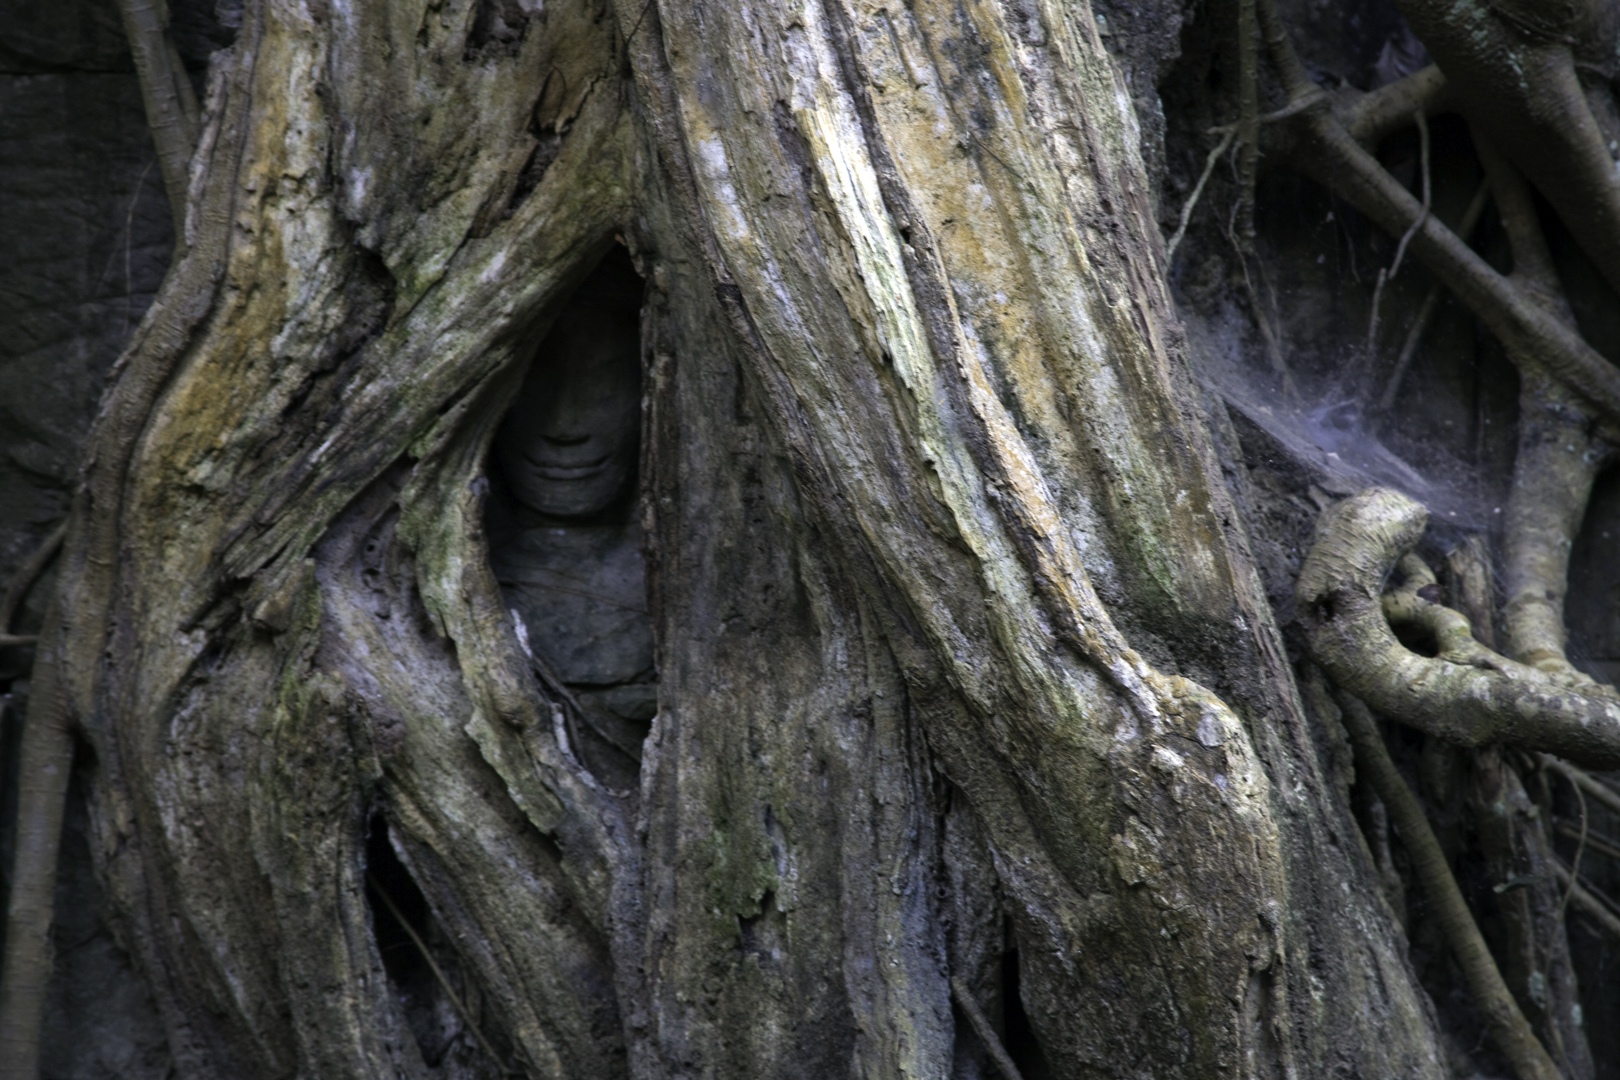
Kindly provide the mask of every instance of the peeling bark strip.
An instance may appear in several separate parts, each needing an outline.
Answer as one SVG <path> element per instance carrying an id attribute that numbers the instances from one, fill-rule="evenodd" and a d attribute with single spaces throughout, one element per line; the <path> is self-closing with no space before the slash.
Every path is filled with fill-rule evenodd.
<path id="1" fill-rule="evenodd" d="M 163 1009 L 178 1073 L 185 1077 L 436 1076 L 393 986 L 363 882 L 380 850 L 416 885 L 436 934 L 419 934 L 498 1055 L 538 1077 L 987 1075 L 993 1056 L 951 1009 L 952 986 L 993 1024 L 1026 1015 L 1052 1076 L 1290 1076 L 1335 1059 L 1366 1075 L 1444 1076 L 1432 1020 L 1361 858 L 1334 840 L 1355 827 L 1316 750 L 1187 378 L 1125 91 L 1082 4 L 658 4 L 373 3 L 249 3 L 234 52 L 217 64 L 199 151 L 192 245 L 133 343 L 97 428 L 43 652 L 42 704 L 77 724 L 95 752 L 98 856 L 120 924 Z M 643 516 L 659 657 L 659 715 L 643 749 L 639 791 L 611 791 L 572 752 L 554 690 L 537 683 L 492 574 L 482 533 L 486 448 L 539 337 L 616 238 L 647 280 Z"/>

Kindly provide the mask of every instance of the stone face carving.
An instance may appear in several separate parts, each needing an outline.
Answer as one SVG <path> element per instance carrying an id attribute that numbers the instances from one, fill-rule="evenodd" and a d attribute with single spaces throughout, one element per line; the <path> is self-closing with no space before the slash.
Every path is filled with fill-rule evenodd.
<path id="1" fill-rule="evenodd" d="M 571 732 L 584 763 L 603 781 L 619 788 L 634 784 L 641 743 L 657 708 L 652 627 L 647 608 L 635 486 L 640 424 L 640 282 L 623 253 L 615 252 L 587 279 L 539 347 L 524 382 L 495 439 L 488 523 L 492 564 L 509 608 L 520 618 L 541 679 L 570 701 Z"/>

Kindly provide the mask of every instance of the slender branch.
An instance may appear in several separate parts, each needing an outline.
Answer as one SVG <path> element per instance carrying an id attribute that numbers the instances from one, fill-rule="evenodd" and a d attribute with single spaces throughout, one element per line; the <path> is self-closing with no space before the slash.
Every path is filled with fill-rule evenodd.
<path id="1" fill-rule="evenodd" d="M 1552 303 L 1561 298 L 1561 291 L 1551 252 L 1547 245 L 1531 191 L 1521 172 L 1499 152 L 1494 144 L 1475 126 L 1472 130 L 1474 146 L 1493 193 L 1499 215 L 1511 246 L 1513 261 L 1513 276 L 1526 281 L 1541 292 L 1544 301 Z M 1568 318 L 1566 308 L 1557 313 Z"/>
<path id="2" fill-rule="evenodd" d="M 1415 112 L 1430 117 L 1454 108 L 1454 98 L 1444 77 L 1437 66 L 1432 64 L 1412 74 L 1361 96 L 1352 104 L 1339 110 L 1339 120 L 1356 140 L 1368 149 L 1375 149 L 1383 139 L 1409 122 Z"/>
<path id="3" fill-rule="evenodd" d="M 3 964 L 0 968 L 0 1080 L 37 1080 L 39 1068 L 39 1033 L 52 965 L 51 934 L 59 844 L 65 810 L 65 795 L 73 757 L 73 743 L 58 649 L 62 638 L 58 605 L 53 603 L 48 613 L 36 665 L 40 673 L 31 700 L 20 749 L 17 788 L 19 808 Z"/>
<path id="4" fill-rule="evenodd" d="M 1620 846 L 1606 839 L 1600 835 L 1593 835 L 1588 831 L 1586 847 L 1593 852 L 1611 859 L 1620 859 Z M 1581 829 L 1565 820 L 1560 819 L 1555 826 L 1556 833 L 1576 840 L 1581 833 Z"/>
<path id="5" fill-rule="evenodd" d="M 1417 800 L 1396 769 L 1365 705 L 1353 695 L 1342 693 L 1336 696 L 1354 753 L 1358 774 L 1366 779 L 1385 806 L 1410 856 L 1413 872 L 1430 900 L 1437 920 L 1464 973 L 1470 992 L 1485 1019 L 1493 1041 L 1513 1065 L 1521 1080 L 1560 1080 L 1560 1073 L 1510 993 L 1451 872 L 1443 852 Z"/>
<path id="6" fill-rule="evenodd" d="M 1620 814 L 1620 794 L 1585 770 L 1566 762 L 1548 758 L 1543 758 L 1547 767 L 1560 772 L 1573 783 L 1613 813 Z"/>
<path id="7" fill-rule="evenodd" d="M 1413 358 L 1439 306 L 1444 290 L 1442 285 L 1437 282 L 1431 286 L 1409 331 L 1378 403 L 1379 412 L 1387 412 L 1391 409 Z M 1468 244 L 1489 200 L 1491 188 L 1488 180 L 1482 180 L 1469 204 L 1456 230 L 1458 238 Z"/>
<path id="8" fill-rule="evenodd" d="M 1372 301 L 1367 334 L 1366 353 L 1369 359 L 1375 351 L 1381 299 L 1384 286 L 1399 273 L 1408 246 L 1413 236 L 1429 216 L 1432 200 L 1430 162 L 1430 141 L 1427 121 L 1422 111 L 1416 111 L 1412 116 L 1420 135 L 1421 181 L 1423 196 L 1421 211 L 1400 239 L 1391 267 L 1386 271 L 1381 268 L 1377 278 Z"/>
<path id="9" fill-rule="evenodd" d="M 65 725 L 42 704 L 26 718 L 18 771 L 19 807 L 30 807 L 29 795 L 44 794 L 45 816 L 19 814 L 16 852 L 9 876 L 11 888 L 4 963 L 0 971 L 0 1078 L 34 1080 L 38 1067 L 38 1033 L 47 983 L 52 969 L 50 931 L 53 914 L 50 901 L 55 882 L 58 845 L 65 805 L 59 794 L 71 769 L 72 744 Z M 8 633 L 24 598 L 62 546 L 66 523 L 53 530 L 15 573 L 0 604 L 0 647 L 37 643 L 36 637 Z M 50 702 L 49 687 L 43 687 L 35 703 Z M 54 680 L 53 664 L 44 667 L 47 680 Z"/>
<path id="10" fill-rule="evenodd" d="M 1275 0 L 1256 0 L 1256 13 L 1268 53 L 1290 101 L 1302 100 L 1320 92 L 1293 48 L 1285 26 L 1276 7 Z"/>
<path id="11" fill-rule="evenodd" d="M 1620 919 L 1594 895 L 1579 883 L 1578 879 L 1559 862 L 1555 862 L 1553 869 L 1560 883 L 1567 887 L 1569 896 L 1573 899 L 1577 907 L 1604 931 L 1616 940 L 1620 942 Z"/>
<path id="12" fill-rule="evenodd" d="M 1236 223 L 1239 206 L 1234 204 L 1232 216 L 1225 229 L 1226 235 L 1237 256 L 1246 295 L 1250 303 L 1252 314 L 1259 332 L 1272 368 L 1281 378 L 1285 394 L 1293 394 L 1292 374 L 1282 353 L 1281 344 L 1250 273 L 1249 262 L 1254 253 L 1252 244 L 1239 236 Z"/>
<path id="13" fill-rule="evenodd" d="M 56 527 L 16 571 L 0 603 L 0 640 L 9 633 L 17 612 L 32 587 L 61 547 L 66 533 L 66 522 Z"/>
<path id="14" fill-rule="evenodd" d="M 970 989 L 960 976 L 951 976 L 950 983 L 953 996 L 968 1019 L 1005 1080 L 1022 1080 L 1022 1076 L 990 1022 L 974 998 Z"/>
<path id="15" fill-rule="evenodd" d="M 1187 230 L 1191 216 L 1217 163 L 1231 145 L 1237 131 L 1236 126 L 1227 126 L 1218 144 L 1208 154 L 1204 168 L 1192 192 L 1183 206 L 1177 228 L 1166 244 L 1166 262 L 1173 260 L 1175 252 Z"/>
<path id="16" fill-rule="evenodd" d="M 1584 793 L 1579 784 L 1571 780 L 1571 785 L 1577 796 L 1580 812 L 1580 823 L 1576 851 L 1571 861 L 1569 886 L 1564 893 L 1559 906 L 1559 917 L 1562 918 L 1574 889 L 1580 870 L 1581 860 L 1588 842 L 1589 817 Z"/>

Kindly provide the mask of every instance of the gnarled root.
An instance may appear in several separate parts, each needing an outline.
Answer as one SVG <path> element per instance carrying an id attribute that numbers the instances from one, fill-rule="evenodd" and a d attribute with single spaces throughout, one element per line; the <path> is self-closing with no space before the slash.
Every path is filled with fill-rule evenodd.
<path id="1" fill-rule="evenodd" d="M 1418 542 L 1428 519 L 1423 507 L 1398 492 L 1372 487 L 1324 513 L 1317 540 L 1303 566 L 1297 590 L 1300 617 L 1314 657 L 1337 685 L 1388 716 L 1459 745 L 1476 746 L 1503 742 L 1548 751 L 1590 767 L 1608 769 L 1620 766 L 1620 699 L 1571 689 L 1533 667 L 1507 659 L 1481 646 L 1462 655 L 1423 657 L 1398 642 L 1385 617 L 1381 595 L 1390 568 Z M 1424 618 L 1449 624 L 1444 615 L 1424 613 Z M 1441 606 L 1413 592 L 1413 602 Z"/>

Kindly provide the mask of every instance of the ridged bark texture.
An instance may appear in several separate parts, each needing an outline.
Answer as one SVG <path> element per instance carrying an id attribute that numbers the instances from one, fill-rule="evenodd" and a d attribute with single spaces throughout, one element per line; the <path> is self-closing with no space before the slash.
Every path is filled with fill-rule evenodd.
<path id="1" fill-rule="evenodd" d="M 356 3 L 249 3 L 234 50 L 216 63 L 192 185 L 191 246 L 122 364 L 78 503 L 60 599 L 67 706 L 94 746 L 99 851 L 119 918 L 165 1014 L 184 1077 L 449 1076 L 422 1051 L 388 977 L 365 892 L 368 841 L 382 834 L 421 895 L 493 1046 L 530 1076 L 990 1076 L 993 1065 L 950 997 L 954 976 L 1002 1023 L 1026 1016 L 1039 1045 L 1022 1059 L 1059 1077 L 1443 1074 L 1432 1018 L 1348 813 L 1343 739 L 1305 716 L 1220 472 L 1166 289 L 1129 100 L 1082 3 L 848 3 Z M 572 753 L 552 693 L 535 680 L 490 568 L 482 528 L 485 449 L 537 339 L 614 242 L 625 243 L 647 281 L 642 502 L 660 697 L 636 792 L 609 789 Z"/>

